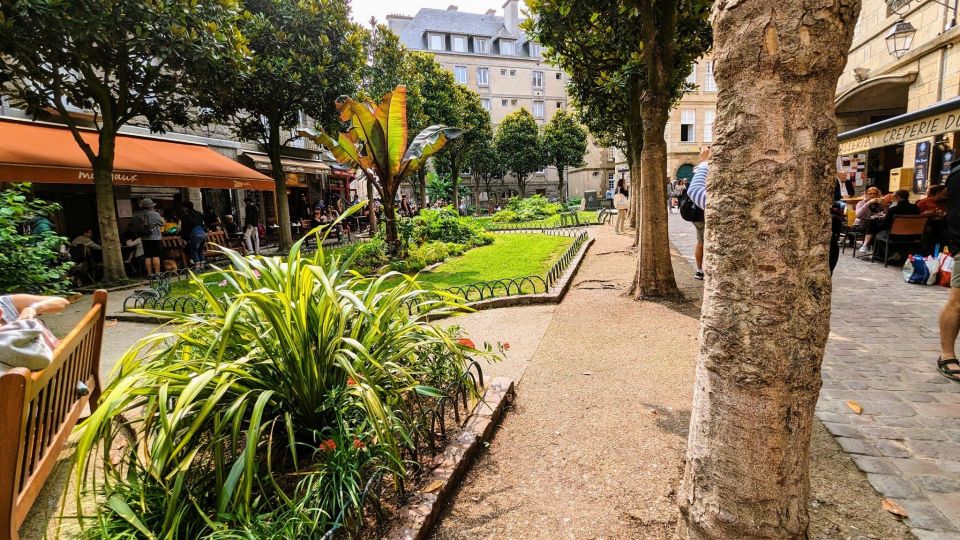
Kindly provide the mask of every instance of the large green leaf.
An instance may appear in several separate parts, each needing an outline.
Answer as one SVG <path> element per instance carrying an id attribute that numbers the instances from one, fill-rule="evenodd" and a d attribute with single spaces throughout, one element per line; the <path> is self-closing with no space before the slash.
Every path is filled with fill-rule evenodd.
<path id="1" fill-rule="evenodd" d="M 463 133 L 462 129 L 438 125 L 434 125 L 425 129 L 412 141 L 403 158 L 403 166 L 397 178 L 404 178 L 420 169 L 426 163 L 427 159 L 443 148 L 449 140 L 455 139 Z"/>
<path id="2" fill-rule="evenodd" d="M 372 166 L 376 167 L 378 176 L 389 170 L 390 160 L 388 152 L 387 131 L 386 126 L 382 124 L 372 110 L 372 105 L 359 102 L 347 96 L 343 96 L 337 100 L 337 106 L 341 113 L 340 120 L 351 123 L 351 131 L 363 142 L 363 153 L 372 159 Z"/>
<path id="3" fill-rule="evenodd" d="M 387 143 L 388 169 L 390 178 L 397 178 L 401 169 L 403 156 L 407 146 L 408 132 L 407 121 L 406 86 L 400 85 L 391 92 L 383 96 L 381 103 L 377 107 L 375 113 L 378 123 L 382 126 L 387 136 Z"/>

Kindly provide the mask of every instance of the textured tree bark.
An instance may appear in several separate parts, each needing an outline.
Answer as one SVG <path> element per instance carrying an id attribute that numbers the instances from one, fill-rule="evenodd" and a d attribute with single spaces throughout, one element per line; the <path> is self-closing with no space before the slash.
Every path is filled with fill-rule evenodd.
<path id="1" fill-rule="evenodd" d="M 640 158 L 641 179 L 638 195 L 638 263 L 633 292 L 635 299 L 667 297 L 679 294 L 673 272 L 668 233 L 666 207 L 664 203 L 666 196 L 666 161 L 667 151 L 664 133 L 670 107 L 668 99 L 648 93 L 639 102 L 642 121 L 643 146 Z"/>
<path id="2" fill-rule="evenodd" d="M 837 148 L 833 102 L 837 80 L 845 64 L 860 0 L 796 0 L 717 0 L 713 13 L 715 74 L 719 88 L 716 142 L 708 182 L 705 254 L 706 282 L 701 320 L 700 347 L 685 470 L 678 499 L 683 519 L 681 533 L 688 538 L 806 538 L 809 521 L 809 446 L 814 409 L 821 383 L 820 366 L 829 329 L 831 284 L 828 266 L 829 214 Z"/>
<path id="3" fill-rule="evenodd" d="M 113 180 L 113 164 L 115 152 L 115 136 L 101 137 L 98 157 L 92 164 L 94 179 L 99 231 L 101 242 L 104 274 L 103 278 L 107 281 L 114 281 L 126 279 L 117 220 Z"/>
<path id="4" fill-rule="evenodd" d="M 289 203 L 286 192 L 286 178 L 282 167 L 281 158 L 282 147 L 279 123 L 271 121 L 269 138 L 267 147 L 271 165 L 271 175 L 275 182 L 276 189 L 279 247 L 281 252 L 288 251 L 293 244 L 290 216 Z"/>

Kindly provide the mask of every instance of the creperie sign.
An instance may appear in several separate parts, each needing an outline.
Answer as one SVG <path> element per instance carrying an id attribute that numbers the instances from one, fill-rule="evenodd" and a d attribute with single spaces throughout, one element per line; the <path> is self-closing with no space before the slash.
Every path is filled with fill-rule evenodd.
<path id="1" fill-rule="evenodd" d="M 960 109 L 957 109 L 911 121 L 870 132 L 860 136 L 839 142 L 839 155 L 845 155 L 859 153 L 872 149 L 911 141 L 960 130 Z"/>
<path id="2" fill-rule="evenodd" d="M 114 184 L 135 184 L 139 175 L 135 174 L 112 173 L 112 180 Z M 94 181 L 94 175 L 92 171 L 79 171 L 78 175 L 78 179 L 84 181 Z"/>

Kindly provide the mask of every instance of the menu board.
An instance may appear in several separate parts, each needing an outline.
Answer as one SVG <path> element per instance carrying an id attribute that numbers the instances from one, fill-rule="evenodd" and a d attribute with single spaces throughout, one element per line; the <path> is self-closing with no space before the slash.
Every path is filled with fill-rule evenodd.
<path id="1" fill-rule="evenodd" d="M 926 189 L 929 177 L 930 158 L 931 150 L 931 143 L 928 141 L 922 141 L 916 144 L 916 148 L 914 165 L 913 188 L 914 193 L 923 193 Z"/>

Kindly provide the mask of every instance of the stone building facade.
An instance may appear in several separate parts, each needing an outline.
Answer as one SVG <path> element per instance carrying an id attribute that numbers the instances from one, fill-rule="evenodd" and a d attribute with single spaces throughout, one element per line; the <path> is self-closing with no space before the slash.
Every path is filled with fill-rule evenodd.
<path id="1" fill-rule="evenodd" d="M 447 10 L 422 8 L 414 16 L 388 15 L 387 24 L 408 49 L 432 53 L 440 64 L 452 73 L 457 81 L 478 93 L 495 127 L 509 114 L 521 108 L 531 112 L 541 127 L 558 111 L 569 106 L 566 90 L 567 76 L 561 69 L 544 61 L 541 46 L 528 38 L 520 28 L 519 1 L 509 0 L 503 5 L 502 17 L 492 9 L 483 14 L 462 12 L 453 4 Z M 527 194 L 541 193 L 551 198 L 560 196 L 557 172 L 553 166 L 533 174 L 527 181 Z M 590 146 L 585 167 L 569 173 L 579 187 L 581 177 L 592 178 L 595 172 L 612 170 L 613 163 L 604 159 L 605 150 Z M 495 193 L 480 195 L 481 205 L 519 193 L 516 180 L 508 176 Z M 571 183 L 571 195 L 580 188 L 573 188 Z"/>

